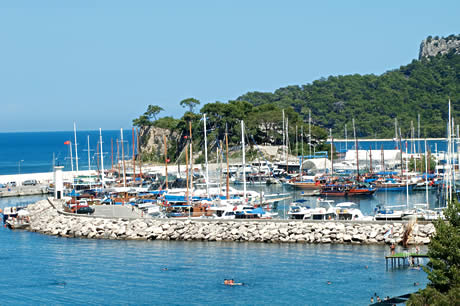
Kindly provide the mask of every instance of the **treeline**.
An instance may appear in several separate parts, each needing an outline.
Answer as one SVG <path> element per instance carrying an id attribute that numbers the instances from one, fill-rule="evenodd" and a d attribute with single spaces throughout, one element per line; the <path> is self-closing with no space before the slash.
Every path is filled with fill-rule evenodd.
<path id="1" fill-rule="evenodd" d="M 206 128 L 208 141 L 208 149 L 212 150 L 225 143 L 225 136 L 227 132 L 229 146 L 239 146 L 241 142 L 241 120 L 244 120 L 245 128 L 246 143 L 249 149 L 255 152 L 254 145 L 283 145 L 283 111 L 284 113 L 284 131 L 287 130 L 290 153 L 296 155 L 301 154 L 302 141 L 305 155 L 309 150 L 309 142 L 315 151 L 327 150 L 330 146 L 325 143 L 327 136 L 326 130 L 311 124 L 311 140 L 309 136 L 309 124 L 303 120 L 302 116 L 290 106 L 280 107 L 275 104 L 270 104 L 254 106 L 253 104 L 239 100 L 226 103 L 218 102 L 205 104 L 197 114 L 194 110 L 200 103 L 197 99 L 189 98 L 179 103 L 187 109 L 182 118 L 177 119 L 169 116 L 158 118 L 159 113 L 163 110 L 160 106 L 149 105 L 147 111 L 138 118 L 133 120 L 134 125 L 144 127 L 150 126 L 167 129 L 175 135 L 174 139 L 169 139 L 168 155 L 173 160 L 179 156 L 189 139 L 190 126 L 193 132 L 192 141 L 197 151 L 203 150 L 204 142 L 204 134 L 203 113 L 207 116 Z M 144 152 L 151 160 L 156 157 Z M 192 100 L 193 104 L 183 102 Z"/>
<path id="2" fill-rule="evenodd" d="M 316 125 L 332 130 L 335 137 L 344 137 L 345 124 L 347 126 L 348 136 L 352 135 L 352 118 L 355 118 L 356 132 L 358 137 L 381 137 L 390 138 L 394 137 L 394 123 L 396 117 L 404 138 L 410 134 L 411 120 L 417 134 L 417 120 L 420 113 L 421 137 L 444 137 L 446 133 L 446 126 L 448 109 L 447 105 L 449 96 L 452 102 L 453 115 L 456 122 L 460 122 L 460 56 L 452 50 L 449 54 L 414 61 L 410 64 L 380 75 L 360 75 L 332 76 L 315 81 L 311 84 L 281 88 L 272 93 L 266 92 L 250 92 L 237 98 L 238 101 L 246 101 L 255 106 L 272 104 L 282 108 L 291 106 L 305 121 L 311 109 L 313 121 Z"/>

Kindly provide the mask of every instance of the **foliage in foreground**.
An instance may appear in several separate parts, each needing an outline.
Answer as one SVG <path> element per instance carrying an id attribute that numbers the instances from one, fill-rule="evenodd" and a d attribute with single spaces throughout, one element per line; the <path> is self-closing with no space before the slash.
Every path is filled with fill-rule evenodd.
<path id="1" fill-rule="evenodd" d="M 437 220 L 435 223 L 436 233 L 429 245 L 428 255 L 430 260 L 424 269 L 428 276 L 430 282 L 426 288 L 411 296 L 408 305 L 460 305 L 460 203 L 457 201 L 453 201 L 444 212 L 447 221 Z"/>

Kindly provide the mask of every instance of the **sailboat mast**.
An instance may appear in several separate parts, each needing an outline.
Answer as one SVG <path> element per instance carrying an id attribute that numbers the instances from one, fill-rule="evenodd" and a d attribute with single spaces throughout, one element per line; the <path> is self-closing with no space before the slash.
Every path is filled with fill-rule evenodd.
<path id="1" fill-rule="evenodd" d="M 360 177 L 359 170 L 359 160 L 358 145 L 358 141 L 356 135 L 355 121 L 353 117 L 352 121 L 353 127 L 353 131 L 355 143 L 356 155 L 357 173 L 357 181 L 359 181 L 359 175 Z"/>
<path id="2" fill-rule="evenodd" d="M 188 147 L 188 140 L 186 143 L 185 153 L 186 165 L 186 200 L 188 208 L 190 204 L 189 191 L 189 175 L 188 158 L 188 150 L 187 145 Z M 189 210 L 189 216 L 190 214 L 190 208 Z"/>
<path id="3" fill-rule="evenodd" d="M 311 129 L 311 109 L 309 109 L 309 154 L 311 159 L 311 136 L 312 138 Z"/>
<path id="4" fill-rule="evenodd" d="M 427 209 L 429 206 L 428 187 L 428 165 L 427 144 L 426 137 L 424 143 L 425 147 L 425 150 L 424 148 L 425 154 L 425 177 L 426 195 L 426 201 Z"/>
<path id="5" fill-rule="evenodd" d="M 334 160 L 333 162 L 334 158 L 334 142 L 332 134 L 332 129 L 330 129 L 331 139 L 331 176 L 333 176 L 334 168 L 333 169 Z"/>
<path id="6" fill-rule="evenodd" d="M 102 187 L 106 186 L 105 185 L 104 169 L 103 158 L 103 148 L 102 135 L 101 128 L 99 128 L 100 136 L 100 150 L 101 158 L 100 156 L 101 162 L 101 173 Z"/>
<path id="7" fill-rule="evenodd" d="M 408 210 L 409 206 L 409 189 L 408 184 L 409 180 L 408 165 L 408 155 L 407 140 L 406 142 L 406 207 Z"/>
<path id="8" fill-rule="evenodd" d="M 282 146 L 283 152 L 284 154 L 285 142 L 285 117 L 284 108 L 282 111 L 282 135 L 283 139 Z"/>
<path id="9" fill-rule="evenodd" d="M 120 130 L 121 135 L 120 146 L 121 144 L 122 157 L 123 175 L 123 184 L 125 188 L 126 186 L 126 169 L 125 165 L 124 150 L 123 130 L 123 128 L 122 127 Z"/>
<path id="10" fill-rule="evenodd" d="M 111 169 L 113 173 L 113 138 L 111 138 Z"/>
<path id="11" fill-rule="evenodd" d="M 78 154 L 77 145 L 76 128 L 76 124 L 74 121 L 74 137 L 75 141 L 74 145 L 75 149 L 75 156 L 76 166 L 77 176 L 78 174 L 79 169 L 78 164 Z"/>
<path id="12" fill-rule="evenodd" d="M 209 172 L 208 163 L 207 144 L 207 135 L 206 126 L 207 128 L 206 121 L 206 114 L 203 114 L 203 118 L 204 134 L 204 138 L 205 144 L 204 142 L 205 148 L 205 158 L 206 176 L 206 194 L 209 195 Z"/>
<path id="13" fill-rule="evenodd" d="M 226 198 L 228 201 L 229 197 L 229 167 L 228 150 L 228 137 L 227 124 L 226 127 L 225 137 L 226 141 L 226 158 L 227 168 L 226 185 Z"/>
<path id="14" fill-rule="evenodd" d="M 370 147 L 370 173 L 374 172 L 373 171 L 372 164 L 372 144 Z"/>
<path id="15" fill-rule="evenodd" d="M 243 197 L 245 201 L 246 199 L 246 174 L 245 155 L 245 148 L 244 129 L 244 124 L 243 120 L 241 120 L 241 124 L 242 150 L 242 157 L 243 175 Z"/>
<path id="16" fill-rule="evenodd" d="M 135 138 L 134 127 L 132 127 L 132 155 L 133 173 L 133 183 L 135 183 L 136 179 L 136 174 L 135 157 Z"/>
<path id="17" fill-rule="evenodd" d="M 88 170 L 91 170 L 90 153 L 90 144 L 89 135 L 87 135 L 87 139 L 88 153 Z"/>
<path id="18" fill-rule="evenodd" d="M 165 167 L 165 188 L 168 189 L 168 170 L 167 166 L 168 166 L 167 148 L 166 135 L 163 135 L 164 145 L 164 149 Z"/>
<path id="19" fill-rule="evenodd" d="M 137 148 L 139 159 L 139 171 L 141 179 L 142 182 L 142 157 L 140 153 L 140 149 L 139 136 L 139 129 L 137 129 L 136 137 L 137 139 Z"/>
<path id="20" fill-rule="evenodd" d="M 304 152 L 303 148 L 304 149 L 303 145 L 304 141 L 303 126 L 303 122 L 302 120 L 301 133 L 301 158 L 300 171 L 300 175 L 304 174 L 303 173 L 303 164 Z"/>
<path id="21" fill-rule="evenodd" d="M 288 129 L 289 125 L 288 124 L 288 117 L 286 117 L 286 152 L 285 156 L 286 160 L 286 171 L 289 175 L 288 154 L 289 156 L 289 146 Z"/>
<path id="22" fill-rule="evenodd" d="M 69 147 L 70 157 L 71 165 L 71 169 L 72 173 L 74 170 L 73 163 L 72 148 L 72 144 L 70 140 L 69 143 Z"/>
<path id="23" fill-rule="evenodd" d="M 381 166 L 383 173 L 385 170 L 385 161 L 384 156 L 383 143 L 381 146 Z"/>
<path id="24" fill-rule="evenodd" d="M 345 130 L 345 143 L 346 141 L 345 146 L 345 152 L 347 152 L 348 148 L 348 142 L 347 129 L 347 125 L 346 123 L 344 128 Z"/>
<path id="25" fill-rule="evenodd" d="M 193 197 L 193 160 L 193 156 L 192 143 L 193 145 L 192 136 L 192 123 L 193 122 L 189 121 L 189 131 L 190 149 L 190 188 L 191 197 Z"/>

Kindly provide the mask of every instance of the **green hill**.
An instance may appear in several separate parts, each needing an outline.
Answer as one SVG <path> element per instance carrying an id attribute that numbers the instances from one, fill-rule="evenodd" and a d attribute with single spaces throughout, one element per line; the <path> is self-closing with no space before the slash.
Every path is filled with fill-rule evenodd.
<path id="1" fill-rule="evenodd" d="M 256 106 L 267 104 L 274 104 L 280 107 L 293 107 L 306 121 L 311 108 L 313 124 L 329 129 L 332 128 L 333 134 L 339 137 L 344 137 L 344 127 L 347 123 L 348 135 L 352 136 L 352 118 L 355 118 L 357 134 L 360 137 L 394 137 L 394 117 L 398 120 L 403 135 L 409 135 L 411 120 L 417 130 L 417 118 L 419 113 L 421 118 L 421 137 L 441 137 L 445 135 L 449 96 L 452 102 L 453 115 L 456 122 L 460 123 L 460 56 L 455 48 L 448 52 L 431 57 L 424 57 L 398 69 L 389 71 L 381 75 L 360 75 L 332 76 L 315 81 L 310 84 L 299 86 L 290 86 L 279 89 L 272 93 L 266 92 L 250 92 L 238 97 L 238 101 L 246 101 Z"/>

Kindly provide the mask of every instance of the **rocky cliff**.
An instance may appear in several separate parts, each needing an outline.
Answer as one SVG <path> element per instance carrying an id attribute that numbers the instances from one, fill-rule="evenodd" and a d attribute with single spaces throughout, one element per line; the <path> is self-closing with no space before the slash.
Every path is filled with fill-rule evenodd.
<path id="1" fill-rule="evenodd" d="M 457 53 L 455 54 L 460 54 L 460 35 L 451 35 L 445 38 L 440 38 L 437 36 L 433 38 L 430 36 L 421 42 L 419 55 L 419 59 L 426 57 L 435 56 L 439 54 L 446 54 L 451 51 Z"/>
<path id="2" fill-rule="evenodd" d="M 174 132 L 168 129 L 161 128 L 152 126 L 145 126 L 140 129 L 139 136 L 140 151 L 143 157 L 149 160 L 158 161 L 163 158 L 164 154 L 164 136 L 166 136 L 168 150 L 172 147 L 171 144 L 176 141 L 177 141 L 179 136 Z"/>

